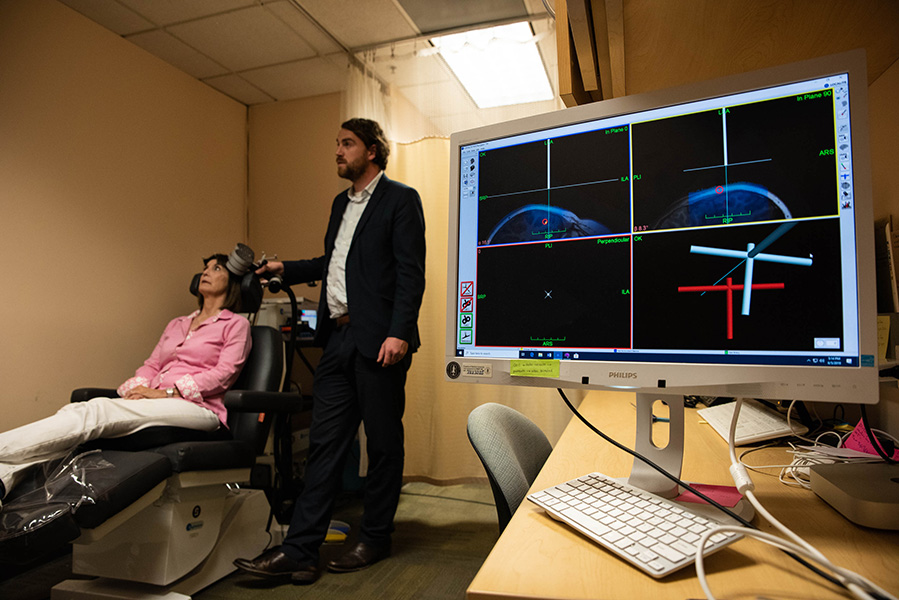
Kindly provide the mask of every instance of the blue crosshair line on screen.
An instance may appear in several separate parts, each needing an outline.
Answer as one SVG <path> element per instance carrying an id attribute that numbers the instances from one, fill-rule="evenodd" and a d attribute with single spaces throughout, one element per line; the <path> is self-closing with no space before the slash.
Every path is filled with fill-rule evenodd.
<path id="1" fill-rule="evenodd" d="M 736 266 L 718 280 L 714 285 L 717 285 L 745 263 L 743 290 L 743 297 L 741 314 L 748 316 L 750 312 L 750 308 L 754 262 L 759 261 L 804 266 L 812 266 L 812 257 L 802 258 L 770 254 L 761 254 L 765 249 L 795 226 L 796 222 L 788 222 L 782 224 L 757 245 L 748 242 L 746 251 L 741 251 L 692 245 L 690 249 L 691 253 L 743 259 Z"/>

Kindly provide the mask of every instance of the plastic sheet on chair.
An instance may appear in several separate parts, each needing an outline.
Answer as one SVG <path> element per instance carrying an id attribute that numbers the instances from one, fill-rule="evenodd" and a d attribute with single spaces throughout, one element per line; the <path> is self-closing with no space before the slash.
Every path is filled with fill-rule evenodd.
<path id="1" fill-rule="evenodd" d="M 102 480 L 113 465 L 104 459 L 98 449 L 48 463 L 35 468 L 28 479 L 19 485 L 25 491 L 15 490 L 4 503 L 0 517 L 0 561 L 21 564 L 29 562 L 76 538 L 81 532 L 73 517 L 74 512 L 85 503 L 96 504 L 95 485 Z"/>

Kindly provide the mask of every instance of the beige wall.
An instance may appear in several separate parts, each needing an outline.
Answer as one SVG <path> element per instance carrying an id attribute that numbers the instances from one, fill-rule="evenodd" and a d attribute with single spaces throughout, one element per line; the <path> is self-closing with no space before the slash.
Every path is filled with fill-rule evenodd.
<path id="1" fill-rule="evenodd" d="M 337 177 L 335 158 L 336 138 L 340 123 L 341 94 L 329 95 L 249 107 L 249 243 L 255 250 L 284 259 L 304 259 L 322 255 L 324 251 L 324 237 L 330 213 L 331 202 L 338 193 L 347 187 L 347 182 Z M 297 286 L 294 290 L 297 295 L 318 299 L 318 287 Z"/>
<path id="2" fill-rule="evenodd" d="M 875 219 L 893 215 L 894 225 L 899 222 L 899 159 L 897 159 L 897 147 L 899 147 L 899 101 L 899 60 L 869 86 L 869 116 L 872 171 L 872 184 L 874 200 L 874 213 Z"/>
<path id="3" fill-rule="evenodd" d="M 118 386 L 146 358 L 168 320 L 197 306 L 187 290 L 191 275 L 202 268 L 201 257 L 215 251 L 228 252 L 246 236 L 246 107 L 231 100 L 53 0 L 0 0 L 0 251 L 7 265 L 2 286 L 3 317 L 0 321 L 0 382 L 3 388 L 1 431 L 50 414 L 66 403 L 74 386 Z"/>

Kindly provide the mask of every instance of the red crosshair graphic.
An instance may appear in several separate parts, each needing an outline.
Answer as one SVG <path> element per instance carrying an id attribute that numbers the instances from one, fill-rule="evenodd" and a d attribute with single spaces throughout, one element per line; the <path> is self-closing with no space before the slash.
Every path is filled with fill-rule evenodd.
<path id="1" fill-rule="evenodd" d="M 727 311 L 727 340 L 733 339 L 733 294 L 734 290 L 743 290 L 743 284 L 733 285 L 732 278 L 728 277 L 725 285 L 695 286 L 678 286 L 678 292 L 685 292 L 726 291 Z M 768 284 L 752 284 L 750 289 L 755 290 L 784 289 L 785 285 L 782 283 L 770 283 Z"/>

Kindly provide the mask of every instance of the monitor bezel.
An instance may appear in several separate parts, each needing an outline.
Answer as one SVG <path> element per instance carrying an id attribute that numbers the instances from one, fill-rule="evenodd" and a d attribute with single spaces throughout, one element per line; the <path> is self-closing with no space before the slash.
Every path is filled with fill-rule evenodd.
<path id="1" fill-rule="evenodd" d="M 617 98 L 455 133 L 451 137 L 447 307 L 445 350 L 445 377 L 446 381 L 584 389 L 600 389 L 669 394 L 676 393 L 836 402 L 877 403 L 878 393 L 874 244 L 872 239 L 873 213 L 867 116 L 867 73 L 864 49 L 631 96 Z M 592 361 L 560 361 L 558 377 L 511 375 L 512 358 L 456 357 L 457 310 L 460 190 L 460 147 L 483 141 L 702 100 L 843 73 L 849 73 L 857 274 L 858 272 L 859 348 L 863 363 L 856 367 L 756 365 L 730 365 L 711 363 Z"/>

